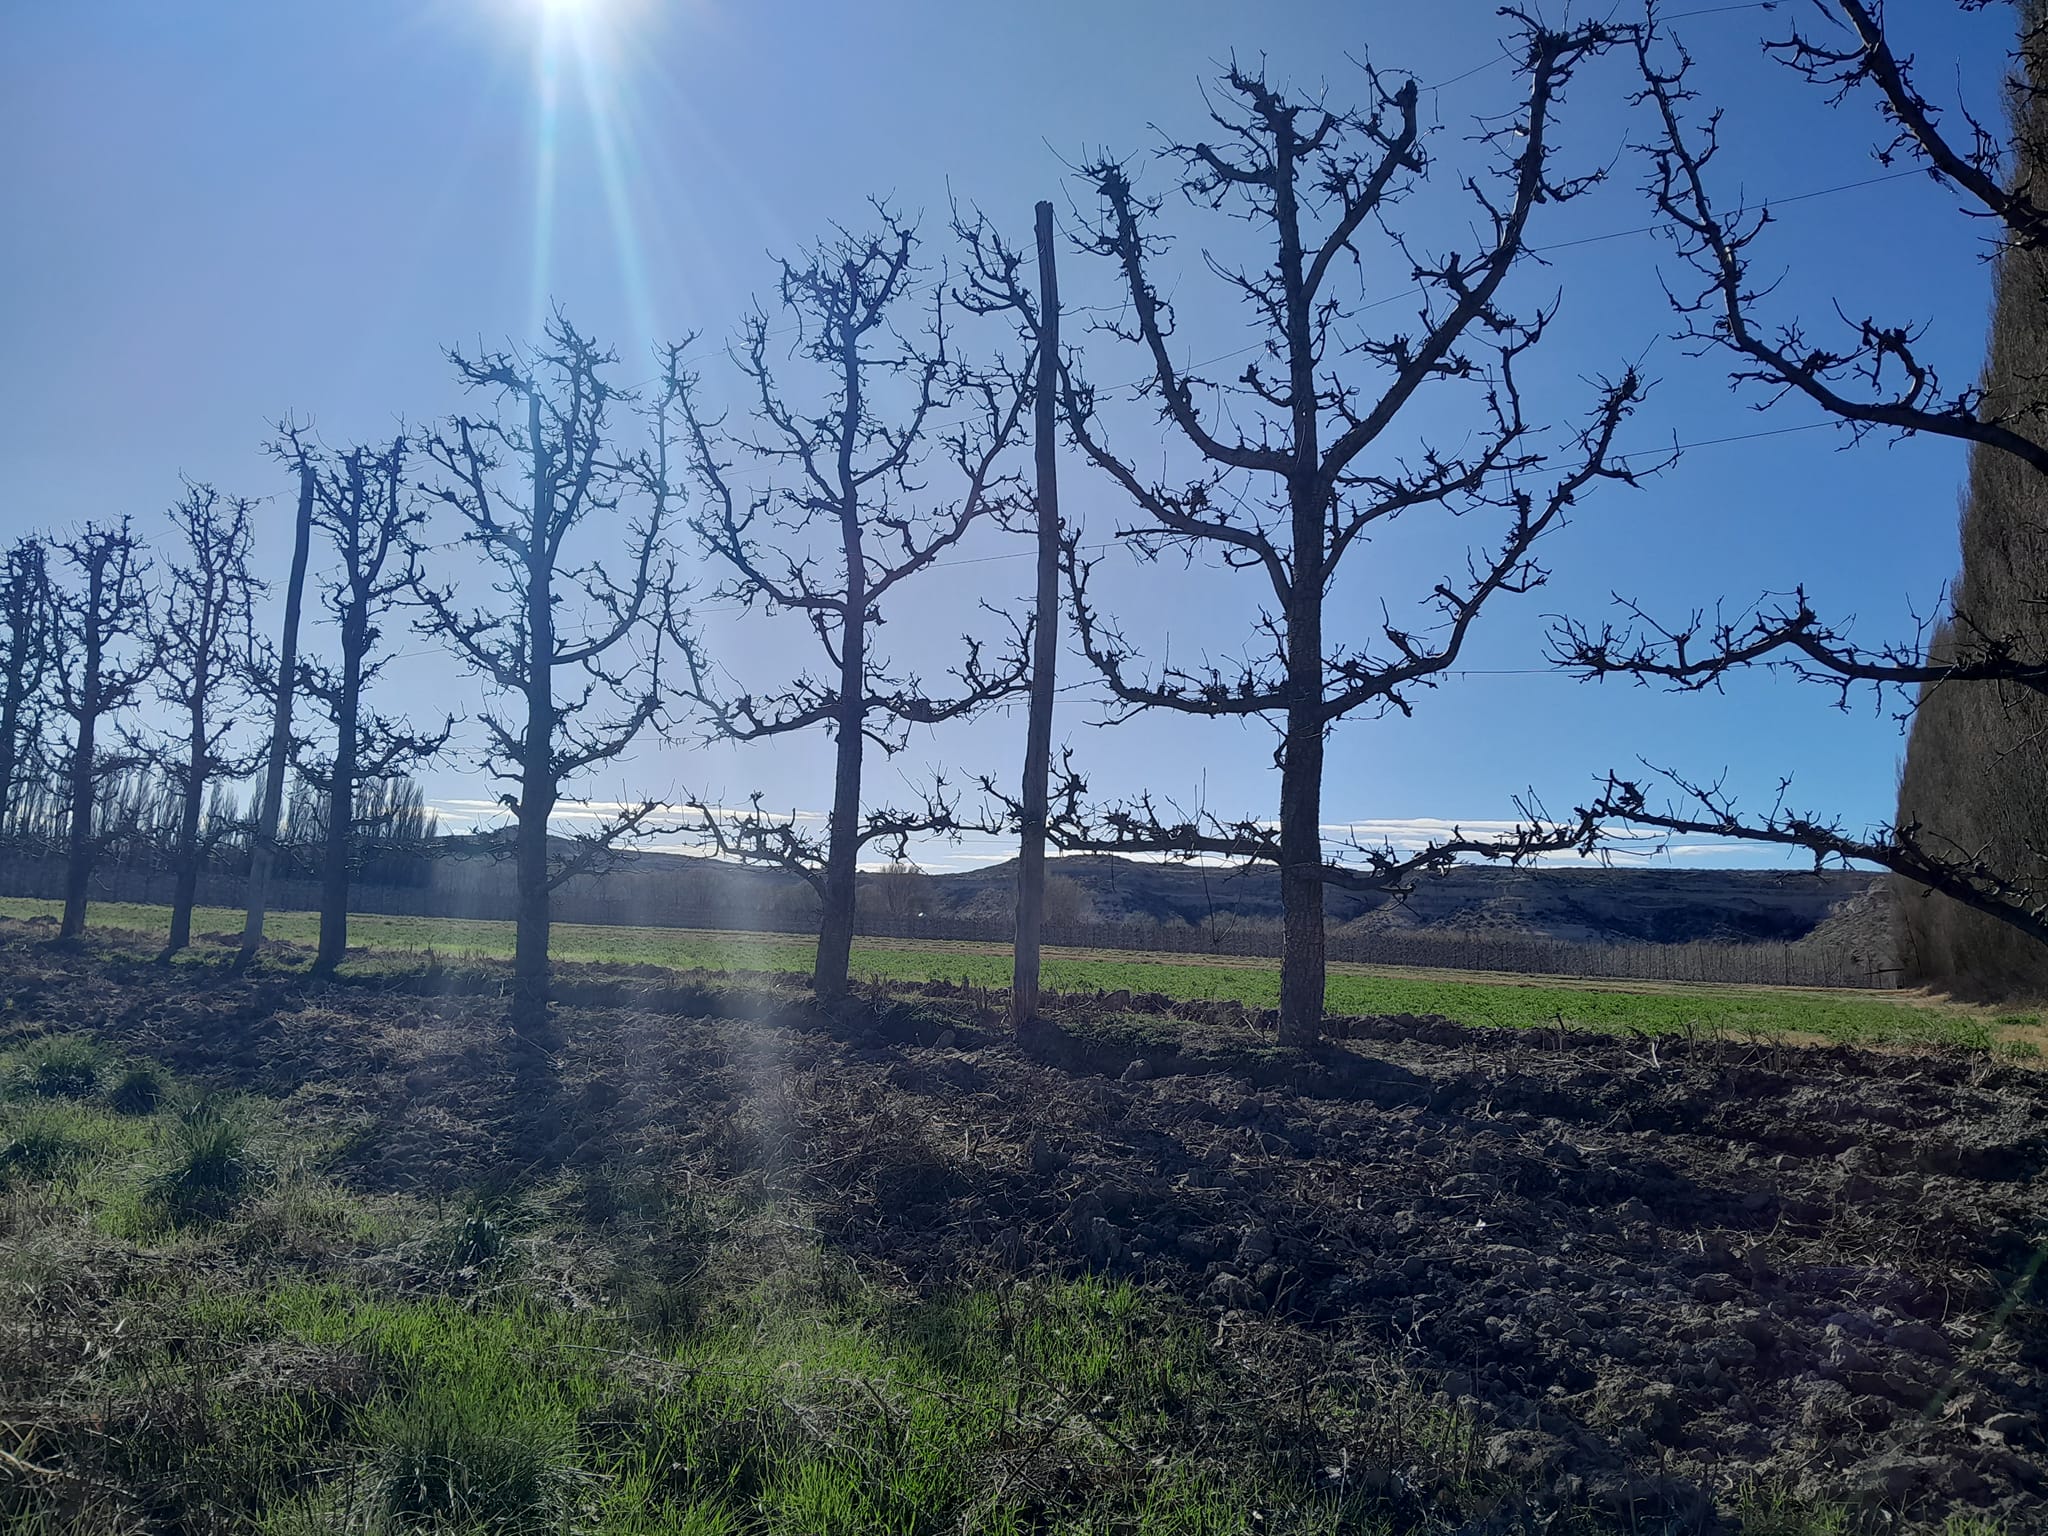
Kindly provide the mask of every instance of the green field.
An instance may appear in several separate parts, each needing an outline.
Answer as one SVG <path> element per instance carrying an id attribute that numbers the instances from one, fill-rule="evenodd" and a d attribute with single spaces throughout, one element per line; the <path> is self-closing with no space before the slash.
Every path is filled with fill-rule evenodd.
<path id="1" fill-rule="evenodd" d="M 1332 965 L 1326 996 L 1332 1014 L 1435 1014 L 1478 1026 L 1579 1028 L 1823 1040 L 1858 1044 L 1959 1046 L 2030 1058 L 2040 1049 L 2042 1029 L 2036 1013 L 2004 1015 L 1897 994 L 1724 985 L 1486 977 L 1477 974 Z M 565 963 L 808 973 L 814 944 L 802 936 L 566 924 L 554 928 L 553 956 Z M 1056 991 L 1158 993 L 1177 999 L 1226 999 L 1263 1007 L 1277 1003 L 1278 975 L 1271 961 L 1049 949 L 1044 964 L 1045 986 Z M 351 920 L 351 942 L 370 952 L 358 965 L 413 964 L 430 953 L 445 961 L 509 959 L 513 929 L 509 922 L 361 914 Z M 955 980 L 998 989 L 1008 984 L 1010 959 L 1007 948 L 958 941 L 859 940 L 852 959 L 857 975 L 884 981 Z M 90 909 L 93 927 L 155 936 L 167 932 L 168 908 L 108 903 Z M 273 913 L 268 930 L 275 939 L 310 946 L 318 933 L 315 913 Z M 240 912 L 204 907 L 195 914 L 194 933 L 221 937 L 239 932 Z M 38 899 L 0 899 L 0 917 L 54 919 L 60 905 Z"/>

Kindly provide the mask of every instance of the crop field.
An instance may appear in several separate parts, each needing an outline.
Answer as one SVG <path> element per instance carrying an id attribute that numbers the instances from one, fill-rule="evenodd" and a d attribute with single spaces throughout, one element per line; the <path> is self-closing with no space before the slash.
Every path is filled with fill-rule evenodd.
<path id="1" fill-rule="evenodd" d="M 2037 1058 L 2048 1038 L 2036 1013 L 1999 1014 L 1896 993 L 1544 978 L 1505 980 L 1494 974 L 1439 972 L 1333 964 L 1326 992 L 1328 1010 L 1338 1015 L 1436 1015 L 1474 1026 L 1594 1030 L 1893 1046 L 1931 1045 L 1990 1050 L 2024 1061 Z M 814 946 L 803 937 L 641 927 L 557 925 L 551 951 L 563 964 L 808 974 Z M 1063 992 L 1157 994 L 1178 1001 L 1225 1000 L 1262 1008 L 1277 1003 L 1278 973 L 1271 961 L 1225 956 L 1201 959 L 1116 952 L 1048 949 L 1044 969 L 1045 986 Z M 429 954 L 444 962 L 508 959 L 513 949 L 510 922 L 363 915 L 351 918 L 351 942 L 367 951 L 357 966 L 416 965 Z M 853 970 L 866 979 L 889 982 L 948 981 L 992 989 L 1008 986 L 1010 954 L 1002 947 L 943 941 L 857 940 Z M 153 937 L 167 932 L 167 908 L 104 903 L 90 909 L 94 928 Z M 201 957 L 239 932 L 239 912 L 202 908 L 195 916 Z M 310 947 L 317 935 L 317 917 L 309 912 L 272 913 L 266 933 L 283 944 Z M 55 919 L 59 904 L 35 899 L 0 899 L 0 917 Z"/>

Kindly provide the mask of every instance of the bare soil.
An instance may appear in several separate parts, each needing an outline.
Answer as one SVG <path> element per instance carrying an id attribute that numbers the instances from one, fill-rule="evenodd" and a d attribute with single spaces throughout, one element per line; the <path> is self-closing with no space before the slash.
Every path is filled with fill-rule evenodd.
<path id="1" fill-rule="evenodd" d="M 1143 1278 L 1210 1311 L 1218 1334 L 1280 1326 L 1383 1360 L 1481 1417 L 1485 1464 L 1527 1488 L 1526 1519 L 1560 1508 L 1702 1532 L 1725 1529 L 1740 1489 L 1764 1485 L 1866 1509 L 1883 1530 L 1934 1528 L 1952 1511 L 1978 1511 L 2018 1532 L 2048 1529 L 2048 1246 L 2048 1077 L 1970 1055 L 1918 1055 L 1474 1029 L 1423 1017 L 1348 1020 L 1325 1052 L 1280 1051 L 1256 1013 L 1147 997 L 1064 998 L 1021 1040 L 996 1029 L 986 1001 L 944 986 L 863 994 L 829 1013 L 761 978 L 569 973 L 560 986 L 562 1050 L 545 1083 L 506 1050 L 495 971 L 310 986 L 298 979 L 164 970 L 103 952 L 57 952 L 16 930 L 0 940 L 0 989 L 11 1018 L 88 1032 L 204 1081 L 288 1099 L 293 1113 L 355 1120 L 345 1176 L 366 1189 L 459 1190 L 487 1177 L 591 1165 L 667 1179 L 762 1181 L 805 1209 L 819 1234 L 874 1271 L 922 1289 L 1006 1271 L 1098 1269 Z"/>

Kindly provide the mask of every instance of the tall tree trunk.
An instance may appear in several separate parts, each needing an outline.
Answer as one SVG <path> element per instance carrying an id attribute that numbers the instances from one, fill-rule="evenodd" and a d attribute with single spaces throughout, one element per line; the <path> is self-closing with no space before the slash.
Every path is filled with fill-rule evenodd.
<path id="1" fill-rule="evenodd" d="M 70 800 L 65 897 L 59 937 L 65 939 L 81 937 L 85 924 L 89 881 L 96 847 L 94 822 L 96 731 L 100 706 L 103 639 L 100 618 L 103 600 L 103 568 L 95 564 L 88 573 L 83 640 L 84 653 L 75 743 L 70 766 Z"/>
<path id="2" fill-rule="evenodd" d="M 1280 849 L 1283 934 L 1278 1035 L 1282 1044 L 1305 1047 L 1320 1041 L 1326 982 L 1326 943 L 1321 804 L 1325 743 L 1323 716 L 1321 522 L 1320 510 L 1303 511 L 1297 503 L 1295 522 L 1295 594 L 1287 618 L 1290 700 L 1281 760 Z"/>
<path id="3" fill-rule="evenodd" d="M 207 736 L 204 704 L 195 697 L 190 712 L 188 750 L 176 855 L 176 865 L 169 935 L 161 958 L 166 960 L 189 945 L 193 910 L 200 868 L 200 831 L 207 780 Z"/>
<path id="4" fill-rule="evenodd" d="M 814 993 L 822 999 L 842 996 L 849 986 L 850 954 L 856 915 L 861 791 L 864 740 L 865 620 L 864 584 L 856 573 L 849 582 L 848 620 L 842 632 L 842 659 L 833 802 L 831 808 L 826 862 L 821 888 L 821 923 L 813 977 Z M 857 559 L 848 568 L 858 573 Z"/>
<path id="5" fill-rule="evenodd" d="M 285 598 L 284 625 L 280 643 L 276 701 L 263 797 L 252 842 L 252 859 L 248 884 L 244 932 L 234 968 L 238 973 L 250 964 L 263 942 L 268 890 L 275 863 L 291 743 L 290 733 L 303 588 L 309 557 L 315 489 L 314 472 L 310 461 L 302 461 L 293 558 Z"/>
<path id="6" fill-rule="evenodd" d="M 821 999 L 837 998 L 848 990 L 851 946 L 856 913 L 860 806 L 865 714 L 867 586 L 862 540 L 860 492 L 853 470 L 854 436 L 849 428 L 839 433 L 838 469 L 842 500 L 839 512 L 846 581 L 842 626 L 834 788 L 821 897 L 821 925 L 813 972 L 813 992 Z M 846 392 L 842 408 L 847 424 L 859 421 L 862 408 L 857 334 L 849 327 L 842 337 L 840 358 Z"/>
<path id="7" fill-rule="evenodd" d="M 1294 464 L 1287 477 L 1291 519 L 1291 590 L 1286 611 L 1288 706 L 1281 765 L 1280 847 L 1283 924 L 1279 1035 L 1282 1044 L 1309 1046 L 1320 1040 L 1326 981 L 1326 950 L 1321 803 L 1325 740 L 1322 622 L 1327 572 L 1325 554 L 1327 499 L 1322 483 L 1313 335 L 1294 182 L 1291 173 L 1275 177 L 1275 210 L 1286 315 Z M 1297 142 L 1290 123 L 1277 130 L 1278 164 L 1291 168 Z"/>
<path id="8" fill-rule="evenodd" d="M 1280 845 L 1282 870 L 1283 948 L 1281 971 L 1279 1037 L 1283 1044 L 1306 1046 L 1319 1041 L 1326 981 L 1326 945 L 1320 807 L 1324 741 L 1319 708 L 1290 707 L 1282 767 Z"/>
<path id="9" fill-rule="evenodd" d="M 8 658 L 4 687 L 0 687 L 0 836 L 4 833 L 13 802 L 23 715 L 28 700 L 29 664 L 26 641 L 18 636 Z"/>
<path id="10" fill-rule="evenodd" d="M 83 934 L 94 848 L 93 836 L 95 724 L 89 716 L 79 726 L 70 771 L 70 823 L 68 828 L 65 897 L 59 937 L 71 939 Z"/>
<path id="11" fill-rule="evenodd" d="M 535 767 L 531 750 L 523 773 L 519 813 L 515 828 L 516 901 L 514 979 L 511 1014 L 515 1034 L 535 1050 L 551 1051 L 554 1043 L 550 1015 L 551 966 L 549 956 L 551 915 L 548 828 L 554 801 L 551 771 Z"/>
<path id="12" fill-rule="evenodd" d="M 532 492 L 533 519 L 526 559 L 526 725 L 522 745 L 521 778 L 515 833 L 516 898 L 514 980 L 510 1014 L 515 1037 L 529 1053 L 551 1054 L 555 1046 L 551 1017 L 549 822 L 560 790 L 554 764 L 555 715 L 552 694 L 552 672 L 555 649 L 550 537 L 555 490 L 543 450 L 541 408 L 537 394 L 529 397 L 529 444 L 533 455 Z"/>
<path id="13" fill-rule="evenodd" d="M 1021 1027 L 1035 1015 L 1038 1006 L 1044 905 L 1046 832 L 1059 613 L 1059 515 L 1056 475 L 1055 418 L 1060 316 L 1055 259 L 1052 203 L 1041 200 L 1035 207 L 1040 300 L 1039 355 L 1034 431 L 1037 528 L 1037 582 L 1034 641 L 1025 756 L 1020 799 L 1022 807 L 1011 1014 L 1012 1025 Z"/>
<path id="14" fill-rule="evenodd" d="M 331 974 L 345 956 L 355 828 L 355 795 L 358 764 L 360 698 L 363 656 L 368 646 L 368 616 L 360 602 L 351 602 L 342 620 L 342 675 L 335 709 L 336 747 L 329 787 L 329 805 L 323 857 L 321 913 L 318 947 L 313 969 L 316 974 Z"/>

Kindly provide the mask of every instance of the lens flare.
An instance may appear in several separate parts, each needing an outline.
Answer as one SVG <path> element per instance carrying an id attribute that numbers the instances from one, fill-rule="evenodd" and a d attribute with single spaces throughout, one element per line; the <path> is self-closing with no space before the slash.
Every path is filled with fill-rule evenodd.
<path id="1" fill-rule="evenodd" d="M 554 299 L 557 196 L 563 178 L 578 179 L 578 168 L 564 162 L 564 116 L 574 113 L 587 133 L 595 163 L 591 168 L 605 201 L 611 244 L 630 321 L 644 338 L 652 335 L 655 322 L 640 231 L 632 203 L 630 170 L 636 162 L 623 35 L 634 27 L 634 0 L 531 0 L 537 8 L 534 60 L 535 141 L 530 312 L 533 331 L 537 334 Z"/>

